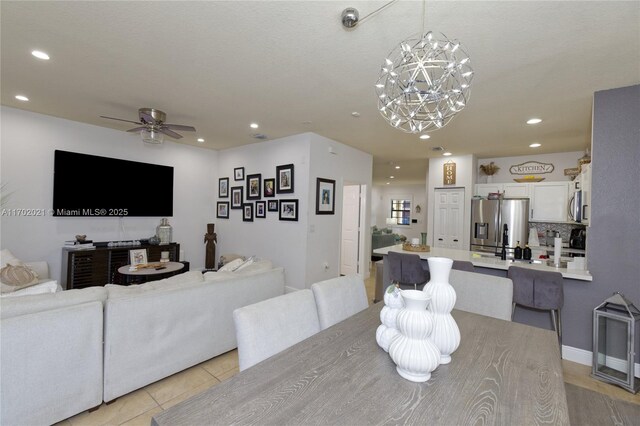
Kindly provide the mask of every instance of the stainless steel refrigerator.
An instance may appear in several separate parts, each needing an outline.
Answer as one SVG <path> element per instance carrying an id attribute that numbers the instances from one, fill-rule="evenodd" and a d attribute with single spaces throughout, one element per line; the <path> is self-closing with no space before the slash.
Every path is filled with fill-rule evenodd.
<path id="1" fill-rule="evenodd" d="M 512 257 L 514 248 L 519 240 L 521 248 L 528 242 L 529 222 L 529 198 L 506 198 L 497 200 L 479 199 L 473 199 L 471 206 L 471 251 L 477 251 L 490 252 L 498 255 L 501 253 L 504 224 L 507 225 L 508 240 L 506 242 L 507 256 Z"/>

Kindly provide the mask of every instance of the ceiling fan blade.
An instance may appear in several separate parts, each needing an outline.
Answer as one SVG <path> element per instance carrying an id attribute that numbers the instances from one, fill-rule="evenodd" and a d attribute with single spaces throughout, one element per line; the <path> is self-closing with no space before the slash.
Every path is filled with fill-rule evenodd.
<path id="1" fill-rule="evenodd" d="M 162 127 L 165 128 L 176 130 L 185 131 L 196 131 L 195 127 L 190 126 L 174 124 L 163 124 Z"/>
<path id="2" fill-rule="evenodd" d="M 141 126 L 143 127 L 138 127 L 131 129 L 127 130 L 127 132 L 138 132 L 142 130 L 146 130 L 148 128 L 145 126 Z"/>
<path id="3" fill-rule="evenodd" d="M 148 114 L 147 113 L 143 111 L 139 111 L 139 115 L 141 120 L 145 122 L 150 124 L 155 123 L 155 120 L 152 115 Z"/>
<path id="4" fill-rule="evenodd" d="M 129 120 L 121 119 L 112 117 L 104 116 L 99 116 L 102 118 L 110 119 L 115 120 L 122 121 L 135 124 L 142 124 L 142 123 Z"/>
<path id="5" fill-rule="evenodd" d="M 175 139 L 179 139 L 183 137 L 182 136 L 168 129 L 164 128 L 164 126 L 157 130 L 161 133 L 163 133 Z"/>

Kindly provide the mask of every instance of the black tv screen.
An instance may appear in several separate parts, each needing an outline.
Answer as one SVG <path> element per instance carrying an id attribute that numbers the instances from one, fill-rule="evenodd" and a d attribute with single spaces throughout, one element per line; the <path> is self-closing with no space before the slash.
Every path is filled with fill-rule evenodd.
<path id="1" fill-rule="evenodd" d="M 124 217 L 129 216 L 140 217 L 173 216 L 173 167 L 56 150 L 54 162 L 53 215 L 62 217 L 67 216 L 81 217 L 102 216 Z"/>

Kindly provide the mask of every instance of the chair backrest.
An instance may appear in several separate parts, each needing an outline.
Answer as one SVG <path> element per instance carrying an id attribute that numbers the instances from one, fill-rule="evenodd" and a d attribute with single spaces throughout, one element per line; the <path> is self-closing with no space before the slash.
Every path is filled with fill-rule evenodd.
<path id="1" fill-rule="evenodd" d="M 513 302 L 517 304 L 538 309 L 561 309 L 564 303 L 563 284 L 563 278 L 561 273 L 550 271 L 544 271 L 512 266 L 508 270 L 508 277 L 513 281 L 514 289 Z"/>
<path id="2" fill-rule="evenodd" d="M 392 282 L 396 282 L 401 284 L 420 285 L 429 281 L 430 275 L 428 271 L 423 268 L 421 258 L 415 254 L 401 253 L 390 251 L 387 256 L 387 260 L 389 265 L 389 277 Z"/>
<path id="3" fill-rule="evenodd" d="M 483 274 L 457 270 L 452 270 L 449 277 L 449 282 L 455 288 L 457 299 L 454 308 L 465 311 L 479 314 L 509 321 L 511 322 L 513 290 L 513 285 L 510 279 Z"/>
<path id="4" fill-rule="evenodd" d="M 317 308 L 320 326 L 323 330 L 367 308 L 368 304 L 367 296 L 364 281 L 359 277 L 354 275 L 350 275 L 331 279 L 316 283 L 311 286 Z"/>
<path id="5" fill-rule="evenodd" d="M 305 339 L 320 331 L 318 316 L 313 291 L 306 289 L 289 293 L 234 310 L 233 315 L 236 331 L 239 361 L 239 370 L 244 370 Z"/>
<path id="6" fill-rule="evenodd" d="M 465 271 L 470 272 L 474 272 L 475 268 L 472 262 L 466 261 L 462 261 L 454 260 L 452 265 L 452 269 Z"/>

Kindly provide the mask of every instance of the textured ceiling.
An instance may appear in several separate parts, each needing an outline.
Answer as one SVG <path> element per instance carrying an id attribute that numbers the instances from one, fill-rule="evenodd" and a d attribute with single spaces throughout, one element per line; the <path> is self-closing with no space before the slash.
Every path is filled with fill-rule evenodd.
<path id="1" fill-rule="evenodd" d="M 206 138 L 205 147 L 219 149 L 258 142 L 251 135 L 259 131 L 270 139 L 311 131 L 373 154 L 375 184 L 393 172 L 397 182 L 424 182 L 428 158 L 441 155 L 430 148 L 439 145 L 458 156 L 473 153 L 481 157 L 524 155 L 532 153 L 529 143 L 541 142 L 540 153 L 584 150 L 590 142 L 592 92 L 640 83 L 640 2 L 588 1 L 495 1 L 427 1 L 426 28 L 460 40 L 470 57 L 475 74 L 468 106 L 447 127 L 431 133 L 427 142 L 390 127 L 377 111 L 374 85 L 385 56 L 403 39 L 422 30 L 422 1 L 399 1 L 351 30 L 344 29 L 339 21 L 342 10 L 353 5 L 364 16 L 386 3 L 369 1 L 311 1 L 47 2 L 1 1 L 1 101 L 4 105 L 120 130 L 132 128 L 128 123 L 101 119 L 100 115 L 136 120 L 138 107 L 153 107 L 167 112 L 168 122 L 195 126 L 197 133 L 182 132 L 181 143 L 197 145 L 196 137 Z M 38 61 L 29 54 L 34 48 L 48 52 L 52 60 Z M 545 120 L 539 126 L 528 126 L 524 122 L 535 115 Z M 28 95 L 31 101 L 23 104 L 13 98 L 18 92 Z M 261 124 L 258 130 L 249 129 L 251 121 Z M 138 136 L 132 135 L 132 143 L 141 143 Z M 400 170 L 393 169 L 389 162 L 402 166 Z"/>

